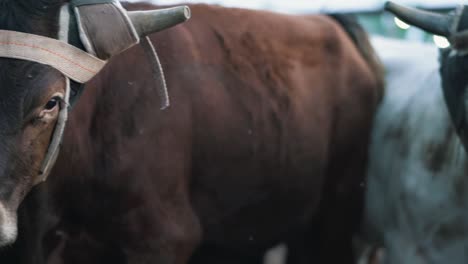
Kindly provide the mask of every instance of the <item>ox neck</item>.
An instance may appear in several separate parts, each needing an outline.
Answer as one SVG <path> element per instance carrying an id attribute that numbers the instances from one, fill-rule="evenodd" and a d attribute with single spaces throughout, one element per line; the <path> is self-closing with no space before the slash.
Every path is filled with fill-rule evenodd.
<path id="1" fill-rule="evenodd" d="M 466 108 L 467 103 L 468 105 L 468 95 L 467 91 L 468 75 L 466 75 L 463 65 L 466 65 L 465 60 L 466 60 L 465 56 L 450 56 L 450 50 L 442 50 L 440 73 L 442 77 L 442 84 L 445 101 L 455 128 L 463 144 L 466 151 L 468 152 L 468 118 Z"/>

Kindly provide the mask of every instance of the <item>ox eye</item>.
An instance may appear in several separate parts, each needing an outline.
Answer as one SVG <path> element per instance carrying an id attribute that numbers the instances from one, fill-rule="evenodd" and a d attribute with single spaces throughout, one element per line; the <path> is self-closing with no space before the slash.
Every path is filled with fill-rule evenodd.
<path id="1" fill-rule="evenodd" d="M 47 103 L 44 108 L 46 108 L 44 109 L 50 111 L 54 109 L 59 105 L 61 98 L 57 96 L 56 96 L 52 98 L 47 102 Z"/>

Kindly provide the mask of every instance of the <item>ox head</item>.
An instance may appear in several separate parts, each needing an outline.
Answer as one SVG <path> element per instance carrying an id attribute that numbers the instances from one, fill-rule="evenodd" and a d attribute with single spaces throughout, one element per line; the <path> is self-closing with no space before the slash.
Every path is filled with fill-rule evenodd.
<path id="1" fill-rule="evenodd" d="M 118 1 L 110 0 L 0 0 L 0 247 L 15 242 L 17 231 L 16 211 L 21 202 L 34 185 L 44 180 L 54 162 L 69 109 L 70 85 L 83 84 L 97 74 L 104 65 L 106 60 L 138 43 L 140 39 L 152 33 L 171 27 L 188 19 L 190 15 L 189 7 L 183 7 L 161 10 L 127 12 Z"/>
<path id="2" fill-rule="evenodd" d="M 440 61 L 441 65 L 440 69 L 442 84 L 447 105 L 451 115 L 453 123 L 467 151 L 468 151 L 468 6 L 462 6 L 448 14 L 442 14 L 405 7 L 388 1 L 385 8 L 404 21 L 410 24 L 420 28 L 430 33 L 446 37 L 450 41 L 451 45 L 449 48 L 441 50 Z"/>

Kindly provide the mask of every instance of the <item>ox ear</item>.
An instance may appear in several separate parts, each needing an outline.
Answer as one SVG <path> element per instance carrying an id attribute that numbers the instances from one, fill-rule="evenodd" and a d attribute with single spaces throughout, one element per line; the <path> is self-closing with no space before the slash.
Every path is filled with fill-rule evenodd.
<path id="1" fill-rule="evenodd" d="M 101 59 L 106 60 L 115 55 L 139 43 L 140 39 L 152 33 L 157 32 L 172 27 L 189 19 L 190 17 L 190 9 L 186 6 L 172 8 L 159 10 L 147 11 L 127 12 L 117 0 L 72 0 L 70 3 L 77 22 L 80 40 L 85 48 L 88 52 L 95 55 Z"/>
<path id="2" fill-rule="evenodd" d="M 452 32 L 452 27 L 455 21 L 455 15 L 445 15 L 437 13 L 425 11 L 414 8 L 405 7 L 392 2 L 387 2 L 385 5 L 385 10 L 389 11 L 402 20 L 407 23 L 413 25 L 422 29 L 430 33 L 442 36 L 449 37 Z"/>

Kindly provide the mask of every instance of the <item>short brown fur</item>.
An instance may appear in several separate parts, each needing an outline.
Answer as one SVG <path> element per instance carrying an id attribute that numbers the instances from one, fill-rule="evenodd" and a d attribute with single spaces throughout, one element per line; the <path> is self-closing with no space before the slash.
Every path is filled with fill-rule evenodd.
<path id="1" fill-rule="evenodd" d="M 204 5 L 192 5 L 193 17 L 188 23 L 152 36 L 165 69 L 172 105 L 165 112 L 158 109 L 160 100 L 143 52 L 138 46 L 112 59 L 108 66 L 86 86 L 86 91 L 71 114 L 60 157 L 48 182 L 38 189 L 47 193 L 49 227 L 46 231 L 45 239 L 51 263 L 128 263 L 132 264 L 159 263 L 230 263 L 260 258 L 266 248 L 285 240 L 290 246 L 289 264 L 316 261 L 324 263 L 352 263 L 351 238 L 358 226 L 371 121 L 382 92 L 380 81 L 347 34 L 334 20 L 326 16 L 293 16 Z M 155 8 L 150 5 L 127 5 L 129 9 Z"/>

